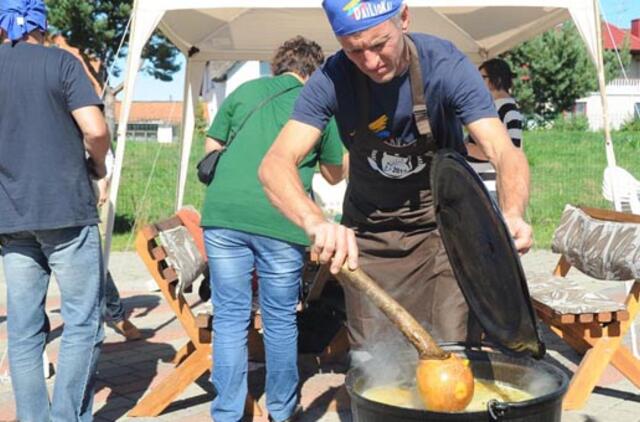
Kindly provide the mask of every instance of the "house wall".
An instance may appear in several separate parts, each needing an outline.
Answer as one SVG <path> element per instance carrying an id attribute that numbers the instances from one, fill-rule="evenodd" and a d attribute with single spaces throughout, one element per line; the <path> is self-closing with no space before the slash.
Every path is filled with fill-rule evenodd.
<path id="1" fill-rule="evenodd" d="M 640 79 L 631 79 L 627 81 L 619 79 L 611 82 L 607 87 L 607 94 L 610 122 L 612 129 L 618 129 L 625 122 L 632 119 L 634 115 L 634 107 L 640 107 Z M 586 104 L 586 115 L 589 121 L 590 128 L 593 130 L 599 130 L 603 128 L 602 116 L 602 105 L 599 93 L 592 93 L 588 96 L 577 100 L 578 109 L 580 109 L 580 103 Z M 639 109 L 636 113 L 640 113 Z"/>
<path id="2" fill-rule="evenodd" d="M 211 90 L 203 95 L 204 100 L 207 105 L 210 125 L 218 109 L 226 97 L 244 82 L 264 76 L 265 67 L 261 65 L 261 61 L 248 61 L 237 65 L 229 73 L 225 82 L 214 82 Z"/>

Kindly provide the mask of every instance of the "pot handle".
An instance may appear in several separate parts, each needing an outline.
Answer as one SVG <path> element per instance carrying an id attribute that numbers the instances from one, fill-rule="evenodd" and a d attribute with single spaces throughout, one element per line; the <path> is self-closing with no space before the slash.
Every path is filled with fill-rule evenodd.
<path id="1" fill-rule="evenodd" d="M 487 408 L 492 421 L 499 421 L 503 419 L 505 415 L 511 407 L 508 403 L 499 401 L 495 399 L 491 399 L 487 404 Z"/>

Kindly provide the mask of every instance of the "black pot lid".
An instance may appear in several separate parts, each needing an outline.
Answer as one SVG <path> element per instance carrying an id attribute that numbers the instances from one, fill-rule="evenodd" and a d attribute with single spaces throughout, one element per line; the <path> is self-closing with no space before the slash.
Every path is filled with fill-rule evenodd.
<path id="1" fill-rule="evenodd" d="M 545 348 L 539 336 L 535 315 L 520 260 L 507 227 L 497 206 L 491 198 L 482 181 L 461 155 L 452 151 L 441 151 L 436 154 L 431 171 L 431 179 L 437 224 L 455 276 L 468 304 L 484 329 L 489 340 L 505 352 L 518 355 L 529 354 L 540 359 L 545 354 Z"/>

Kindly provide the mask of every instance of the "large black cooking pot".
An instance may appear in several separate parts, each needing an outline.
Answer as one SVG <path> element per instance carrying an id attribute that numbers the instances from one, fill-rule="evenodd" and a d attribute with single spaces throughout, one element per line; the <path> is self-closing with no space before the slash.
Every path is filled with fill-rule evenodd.
<path id="1" fill-rule="evenodd" d="M 347 376 L 347 386 L 352 402 L 352 410 L 355 421 L 363 422 L 426 421 L 476 421 L 499 420 L 549 422 L 560 421 L 562 398 L 567 389 L 568 378 L 561 370 L 539 360 L 545 355 L 545 348 L 540 337 L 523 270 L 509 231 L 496 204 L 491 198 L 479 177 L 460 155 L 454 152 L 446 151 L 435 154 L 431 174 L 431 183 L 437 224 L 456 279 L 471 311 L 484 329 L 485 341 L 494 346 L 491 351 L 461 346 L 447 346 L 451 351 L 462 354 L 469 358 L 476 378 L 505 382 L 533 394 L 533 399 L 517 403 L 492 402 L 483 412 L 454 413 L 450 414 L 408 409 L 377 403 L 366 399 L 360 395 L 367 388 L 382 384 L 378 377 L 374 380 L 365 372 L 367 368 L 350 370 Z M 415 360 L 406 375 L 399 379 L 409 382 L 415 379 Z M 375 375 L 385 363 L 371 362 Z"/>
<path id="2" fill-rule="evenodd" d="M 561 370 L 545 362 L 527 358 L 516 358 L 489 349 L 467 348 L 461 345 L 443 345 L 443 349 L 469 359 L 475 378 L 500 381 L 527 392 L 532 395 L 532 399 L 516 403 L 497 401 L 490 401 L 484 411 L 457 413 L 444 413 L 398 407 L 385 404 L 367 399 L 361 395 L 369 388 L 395 382 L 399 379 L 407 380 L 408 384 L 414 383 L 416 361 L 401 359 L 407 363 L 398 369 L 394 377 L 378 377 L 382 363 L 372 361 L 366 367 L 351 369 L 346 376 L 346 386 L 351 399 L 352 418 L 356 422 L 367 422 L 442 421 L 453 422 L 484 421 L 557 422 L 561 420 L 561 404 L 568 385 L 568 378 Z"/>

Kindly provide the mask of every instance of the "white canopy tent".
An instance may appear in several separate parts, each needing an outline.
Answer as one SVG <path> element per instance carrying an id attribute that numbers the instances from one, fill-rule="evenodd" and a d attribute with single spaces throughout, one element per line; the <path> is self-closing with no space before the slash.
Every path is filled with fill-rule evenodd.
<path id="1" fill-rule="evenodd" d="M 126 128 L 134 92 L 136 75 L 140 67 L 142 50 L 155 29 L 159 28 L 180 50 L 186 56 L 186 70 L 182 127 L 182 151 L 177 183 L 176 208 L 182 206 L 195 121 L 195 111 L 207 60 L 269 60 L 277 46 L 292 36 L 303 35 L 319 43 L 327 54 L 336 51 L 339 47 L 321 7 L 321 0 L 171 0 L 135 0 L 124 84 L 124 92 L 117 136 L 116 158 L 109 203 L 106 211 L 105 264 L 107 268 L 119 184 L 126 143 Z M 598 70 L 601 93 L 604 93 L 603 53 L 601 44 L 598 0 L 519 0 L 516 5 L 513 0 L 406 0 L 411 14 L 410 31 L 437 35 L 450 40 L 476 64 L 502 53 L 566 20 L 573 20 Z M 609 165 L 614 165 L 615 161 L 605 113 L 606 152 Z M 604 109 L 607 97 L 603 95 Z"/>

